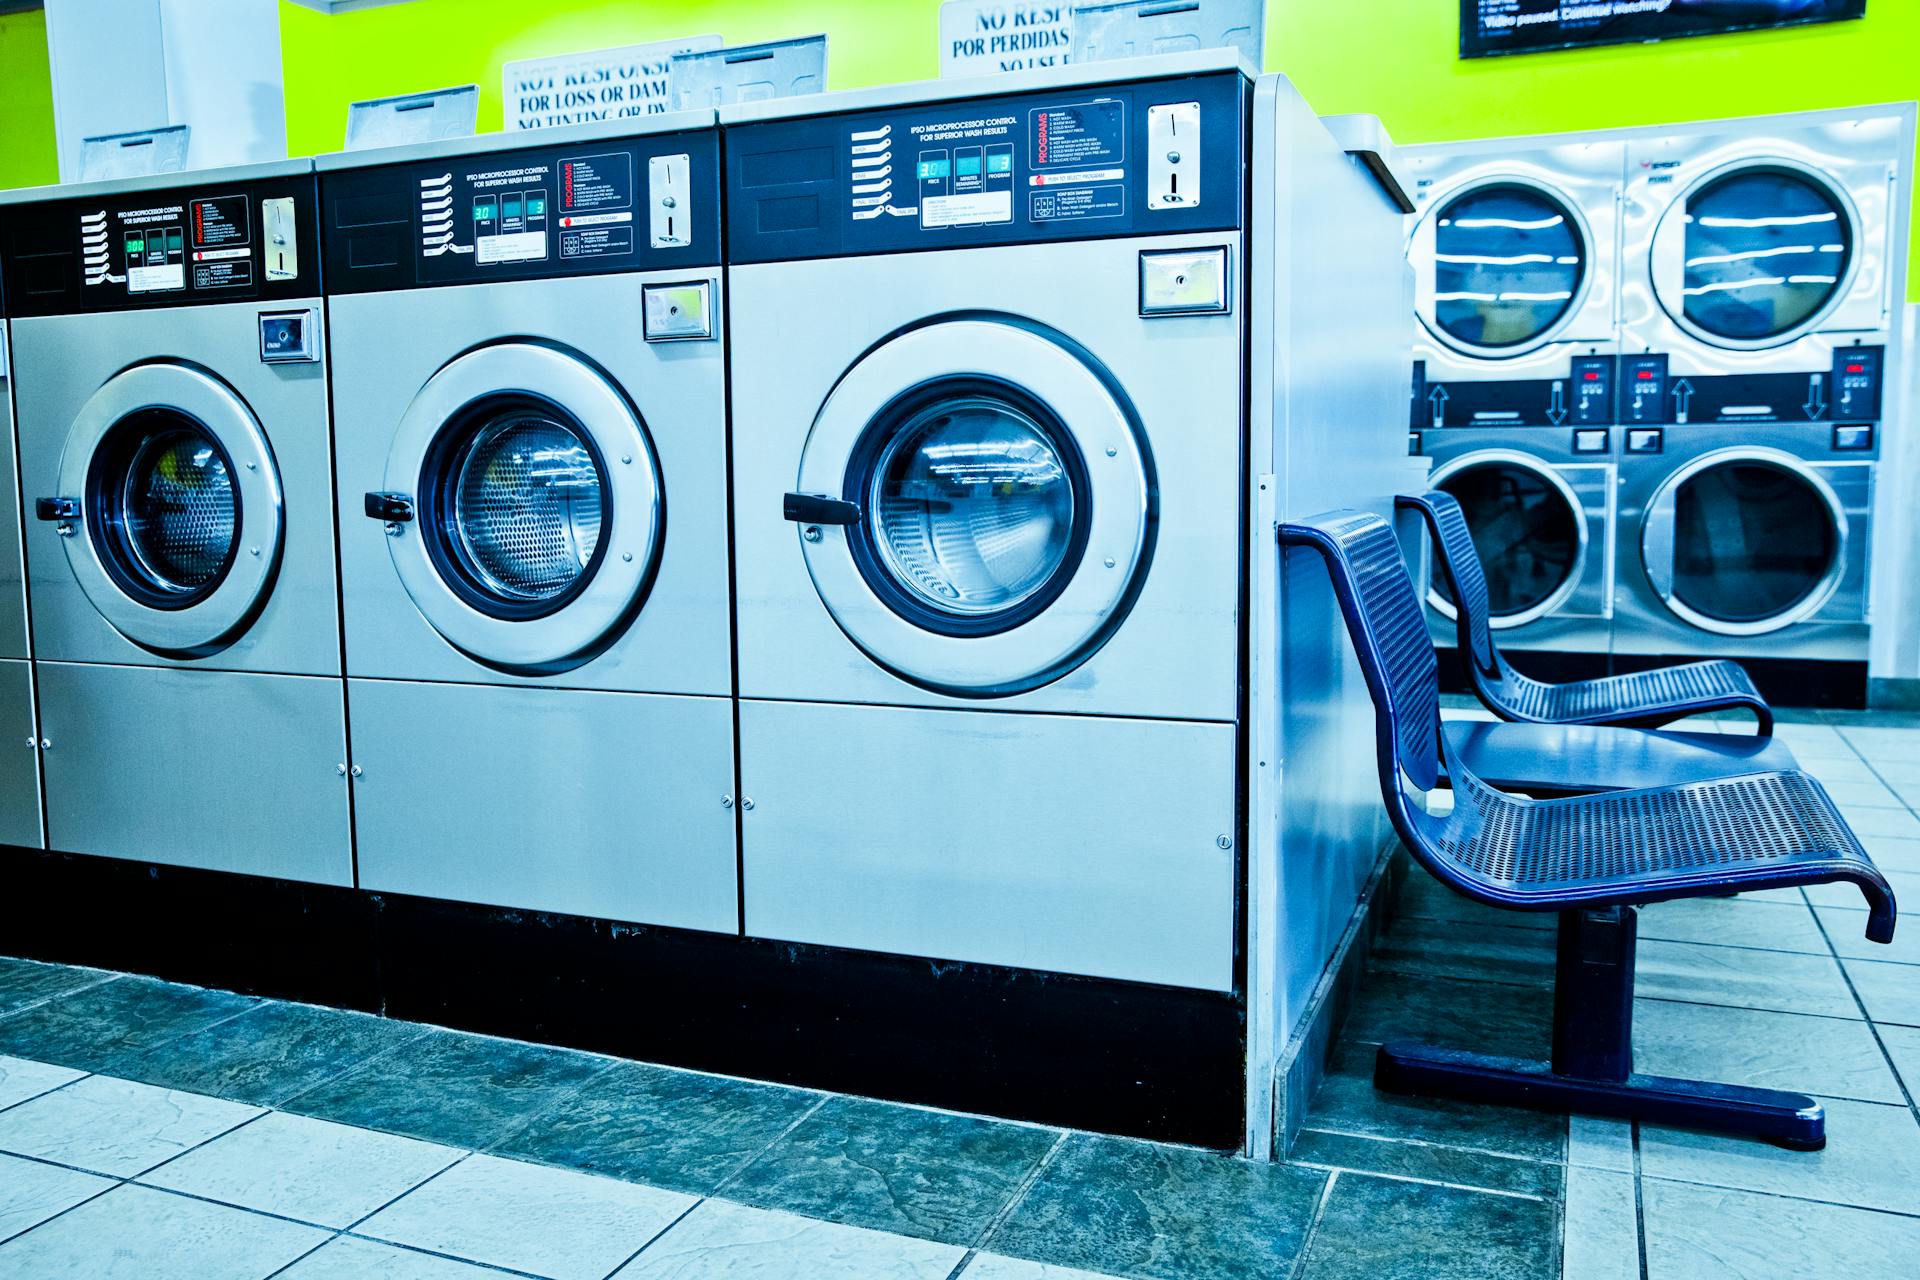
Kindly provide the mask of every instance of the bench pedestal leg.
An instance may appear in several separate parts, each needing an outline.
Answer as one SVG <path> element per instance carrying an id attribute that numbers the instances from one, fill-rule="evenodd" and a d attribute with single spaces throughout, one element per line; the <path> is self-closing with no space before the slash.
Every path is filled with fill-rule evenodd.
<path id="1" fill-rule="evenodd" d="M 1761 1137 L 1792 1149 L 1817 1150 L 1825 1145 L 1824 1109 L 1812 1097 L 1784 1091 L 1633 1074 L 1631 1048 L 1632 990 L 1637 922 L 1632 908 L 1617 908 L 1563 913 L 1560 923 L 1551 1064 L 1417 1045 L 1383 1045 L 1376 1063 L 1375 1086 L 1390 1092 L 1451 1098 L 1463 1101 L 1589 1114 Z"/>

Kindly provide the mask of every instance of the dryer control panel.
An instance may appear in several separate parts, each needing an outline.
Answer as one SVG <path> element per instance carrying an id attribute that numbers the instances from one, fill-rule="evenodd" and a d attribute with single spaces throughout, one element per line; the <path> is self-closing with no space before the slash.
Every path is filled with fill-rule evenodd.
<path id="1" fill-rule="evenodd" d="M 1250 85 L 1239 73 L 1225 72 L 1172 79 L 1092 86 L 1007 97 L 906 105 L 875 111 L 745 123 L 726 132 L 729 255 L 735 263 L 1240 228 L 1244 218 Z"/>
<path id="2" fill-rule="evenodd" d="M 717 132 L 709 129 L 450 155 L 420 161 L 329 171 L 320 176 L 328 293 L 353 293 L 442 285 L 714 266 L 720 262 L 719 151 Z"/>
<path id="3" fill-rule="evenodd" d="M 310 172 L 283 177 L 231 182 L 214 173 L 193 184 L 52 199 L 9 207 L 0 228 L 0 265 L 11 314 L 18 317 L 305 298 L 320 294 L 316 185 Z"/>
<path id="4" fill-rule="evenodd" d="M 1730 374 L 1678 373 L 1665 352 L 1622 357 L 1622 421 L 1629 424 L 1758 424 L 1874 420 L 1882 418 L 1882 376 L 1885 348 L 1865 345 L 1835 348 L 1829 370 Z"/>

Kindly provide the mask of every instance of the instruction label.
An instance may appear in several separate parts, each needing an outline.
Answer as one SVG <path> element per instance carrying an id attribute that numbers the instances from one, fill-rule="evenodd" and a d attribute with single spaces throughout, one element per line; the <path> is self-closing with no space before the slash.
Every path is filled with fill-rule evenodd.
<path id="1" fill-rule="evenodd" d="M 192 243 L 191 264 L 192 287 L 196 289 L 238 288 L 251 285 L 254 279 L 251 249 L 251 230 L 249 200 L 244 194 L 191 201 L 189 207 L 189 224 Z"/>
<path id="2" fill-rule="evenodd" d="M 560 164 L 561 199 L 560 252 L 563 258 L 588 258 L 630 254 L 634 251 L 635 183 L 633 158 L 629 153 L 617 152 L 563 159 Z"/>
<path id="3" fill-rule="evenodd" d="M 1056 166 L 1102 164 L 1123 165 L 1125 158 L 1125 106 L 1116 99 L 1102 99 L 1086 103 L 1032 109 L 1029 113 L 1034 168 L 1042 169 Z"/>

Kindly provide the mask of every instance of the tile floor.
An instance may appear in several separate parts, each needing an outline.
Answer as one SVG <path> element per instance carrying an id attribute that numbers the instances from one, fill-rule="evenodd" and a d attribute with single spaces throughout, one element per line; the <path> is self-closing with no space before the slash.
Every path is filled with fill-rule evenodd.
<path id="1" fill-rule="evenodd" d="M 1428 1280 L 1566 1276 L 1567 1280 L 1914 1276 L 1920 1240 L 1920 917 L 1892 948 L 1864 943 L 1858 894 L 1831 888 L 1662 905 L 1643 912 L 1637 1047 L 1642 1069 L 1809 1090 L 1829 1109 L 1830 1146 L 1813 1155 L 1668 1129 L 1389 1097 L 1371 1089 L 1371 1054 L 1379 1040 L 1419 1035 L 1537 1056 L 1546 1048 L 1552 921 L 1484 910 L 1413 876 L 1290 1161 L 1261 1167 L 1210 1153 L 823 1094 L 90 970 L 0 959 L 0 1277 L 477 1280 L 509 1274 L 563 1280 L 843 1276 L 909 1280 L 1096 1280 L 1100 1277 Z M 1914 910 L 1920 910 L 1920 718 L 1802 715 L 1779 733 L 1827 784 Z"/>

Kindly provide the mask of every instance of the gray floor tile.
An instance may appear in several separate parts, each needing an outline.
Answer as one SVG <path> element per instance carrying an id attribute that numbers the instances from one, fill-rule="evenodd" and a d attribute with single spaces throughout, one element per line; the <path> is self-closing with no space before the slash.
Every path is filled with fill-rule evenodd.
<path id="1" fill-rule="evenodd" d="M 1421 1142 L 1324 1132 L 1309 1128 L 1301 1132 L 1289 1157 L 1292 1163 L 1420 1180 L 1478 1189 L 1541 1197 L 1559 1197 L 1563 1183 L 1562 1164 L 1498 1155 Z"/>
<path id="2" fill-rule="evenodd" d="M 1920 1219 L 1737 1191 L 1647 1179 L 1642 1186 L 1648 1280 L 1815 1280 L 1822 1277 L 1885 1280 L 1911 1275 L 1914 1258 L 1920 1255 Z"/>
<path id="3" fill-rule="evenodd" d="M 1853 814 L 1857 811 L 1885 809 L 1899 811 L 1902 817 L 1907 816 L 1905 802 L 1892 790 L 1876 778 L 1871 780 L 1831 782 L 1822 781 L 1828 793 L 1853 825 Z M 1873 819 L 1869 825 L 1877 829 L 1899 819 L 1890 817 Z"/>
<path id="4" fill-rule="evenodd" d="M 1635 1006 L 1634 1048 L 1636 1069 L 1645 1073 L 1813 1093 L 1821 1096 L 1890 1103 L 1904 1100 L 1870 1028 L 1863 1022 L 1718 1006 L 1640 999 Z"/>
<path id="5" fill-rule="evenodd" d="M 623 1063 L 609 1070 L 495 1149 L 497 1153 L 697 1194 L 706 1194 L 760 1153 L 822 1097 L 809 1091 L 636 1063 Z"/>
<path id="6" fill-rule="evenodd" d="M 1862 912 L 1868 911 L 1868 903 L 1857 885 L 1845 882 L 1833 882 L 1805 887 L 1805 894 L 1817 908 L 1832 908 Z M 1893 870 L 1882 867 L 1882 871 L 1895 893 L 1903 920 L 1920 919 L 1920 874 Z M 1864 919 L 1858 927 L 1864 928 Z"/>
<path id="7" fill-rule="evenodd" d="M 1563 1117 L 1517 1108 L 1495 1107 L 1384 1092 L 1374 1087 L 1372 1075 L 1376 1051 L 1373 1045 L 1344 1040 L 1336 1049 L 1306 1117 L 1307 1127 L 1333 1133 L 1408 1140 L 1454 1148 L 1551 1161 L 1561 1160 L 1568 1125 Z"/>
<path id="8" fill-rule="evenodd" d="M 1860 1018 L 1860 1011 L 1833 957 L 1663 941 L 1649 940 L 1639 943 L 1635 995 L 1648 999 L 1665 999 L 1840 1018 Z"/>
<path id="9" fill-rule="evenodd" d="M 120 1075 L 270 1107 L 344 1072 L 365 1059 L 424 1034 L 426 1027 L 365 1014 L 271 1000 L 237 1017 L 157 1047 L 123 1064 Z"/>
<path id="10" fill-rule="evenodd" d="M 1638 910 L 1638 933 L 1640 940 L 1659 940 L 1799 952 L 1824 956 L 1829 954 L 1826 941 L 1804 902 L 1783 903 L 1736 898 L 1711 897 L 1654 904 Z"/>
<path id="11" fill-rule="evenodd" d="M 465 1160 L 356 1227 L 356 1234 L 561 1280 L 602 1280 L 696 1203 L 694 1197 L 580 1173 L 479 1155 Z"/>
<path id="12" fill-rule="evenodd" d="M 705 1201 L 617 1273 L 614 1280 L 812 1280 L 816 1277 L 841 1276 L 875 1280 L 945 1280 L 965 1254 L 965 1248 L 714 1200 Z"/>
<path id="13" fill-rule="evenodd" d="M 1920 819 L 1904 808 L 1851 807 L 1842 802 L 1842 813 L 1849 826 L 1863 839 L 1884 838 L 1920 839 Z"/>
<path id="14" fill-rule="evenodd" d="M 89 1280 L 260 1280 L 327 1240 L 324 1231 L 127 1183 L 0 1246 L 0 1280 L 48 1280 L 49 1276 Z"/>
<path id="15" fill-rule="evenodd" d="M 1471 1047 L 1483 1052 L 1521 1057 L 1543 1057 L 1550 1045 L 1551 993 L 1544 989 L 1483 982 L 1452 981 L 1388 973 L 1370 974 L 1342 1033 L 1349 1039 L 1373 1043 L 1412 1041 L 1457 1047 Z"/>
<path id="16" fill-rule="evenodd" d="M 1891 837 L 1869 837 L 1862 841 L 1869 855 L 1883 872 L 1904 873 L 1910 875 L 1920 875 L 1920 840 Z"/>
<path id="17" fill-rule="evenodd" d="M 1178 1280 L 1261 1280 L 1287 1275 L 1301 1249 L 1327 1175 L 1295 1166 L 1252 1163 L 1199 1151 L 1074 1133 L 985 1244 L 992 1252 L 1123 1276 Z"/>
<path id="18" fill-rule="evenodd" d="M 1843 962 L 1847 972 L 1866 1007 L 1868 1016 L 1877 1023 L 1890 1023 L 1908 1026 L 1920 1026 L 1920 973 L 1909 965 L 1877 961 L 1849 959 Z"/>
<path id="19" fill-rule="evenodd" d="M 963 1280 L 1112 1280 L 1108 1276 L 1095 1272 L 985 1253 L 976 1255 L 962 1274 Z"/>
<path id="20" fill-rule="evenodd" d="M 116 1185 L 114 1180 L 49 1164 L 0 1154 L 0 1241 L 5 1241 Z"/>
<path id="21" fill-rule="evenodd" d="M 1832 1100 L 1826 1102 L 1829 1144 L 1819 1152 L 1796 1152 L 1751 1140 L 1643 1124 L 1641 1131 L 1642 1175 L 1909 1213 L 1920 1212 L 1920 1125 L 1907 1107 Z"/>
<path id="22" fill-rule="evenodd" d="M 746 1168 L 721 1191 L 728 1198 L 759 1206 L 953 1244 L 973 1244 L 1056 1141 L 1057 1131 L 853 1098 L 835 1096 Z"/>
<path id="23" fill-rule="evenodd" d="M 1488 924 L 1464 929 L 1458 922 L 1407 916 L 1397 918 L 1377 940 L 1367 962 L 1373 971 L 1458 979 L 1493 981 L 1524 985 L 1552 986 L 1554 962 L 1554 932 L 1535 928 Z"/>
<path id="24" fill-rule="evenodd" d="M 167 1163 L 140 1179 L 148 1184 L 324 1226 L 346 1228 L 453 1164 L 466 1153 L 449 1147 L 285 1113 L 272 1113 Z"/>
<path id="25" fill-rule="evenodd" d="M 513 1133 L 541 1111 L 559 1101 L 611 1065 L 607 1059 L 567 1050 L 434 1029 L 398 1048 L 282 1103 L 285 1110 L 461 1147 L 484 1149 Z"/>
<path id="26" fill-rule="evenodd" d="M 1896 1069 L 1912 1095 L 1920 1098 L 1920 1029 L 1889 1025 L 1876 1029 Z"/>
<path id="27" fill-rule="evenodd" d="M 253 998 L 139 977 L 125 977 L 79 990 L 0 1019 L 0 1051 L 92 1071 L 111 1073 L 124 1063 L 159 1044 L 202 1029 L 257 1004 Z"/>
<path id="28" fill-rule="evenodd" d="M 1637 1280 L 1641 1277 L 1635 1184 L 1631 1174 L 1576 1167 L 1569 1170 L 1564 1208 L 1562 1280 Z"/>
<path id="29" fill-rule="evenodd" d="M 1631 1122 L 1608 1118 L 1574 1115 L 1568 1121 L 1567 1162 L 1569 1166 L 1630 1173 L 1634 1171 L 1633 1127 Z"/>
<path id="30" fill-rule="evenodd" d="M 0 1111 L 81 1078 L 85 1073 L 77 1070 L 25 1059 L 0 1055 Z"/>
<path id="31" fill-rule="evenodd" d="M 1412 867 L 1396 899 L 1395 914 L 1401 917 L 1446 921 L 1464 925 L 1553 930 L 1556 918 L 1552 913 L 1510 911 L 1492 907 L 1465 897 L 1441 884 L 1418 865 Z"/>
<path id="32" fill-rule="evenodd" d="M 259 1108 L 102 1076 L 92 1076 L 0 1114 L 0 1150 L 57 1162 L 112 1176 L 133 1177 L 261 1114 Z"/>
<path id="33" fill-rule="evenodd" d="M 101 970 L 0 957 L 0 1016 L 47 999 L 111 980 L 118 975 Z"/>
<path id="34" fill-rule="evenodd" d="M 1560 1269 L 1557 1203 L 1342 1173 L 1332 1186 L 1324 1212 L 1298 1275 L 1299 1280 L 1484 1280 L 1488 1277 L 1555 1280 Z"/>
<path id="35" fill-rule="evenodd" d="M 1873 960 L 1920 966 L 1920 919 L 1910 916 L 1901 922 L 1891 943 L 1881 944 L 1870 940 L 1862 933 L 1866 918 L 1862 913 L 1830 907 L 1818 908 L 1819 917 L 1834 951 L 1845 959 Z"/>
<path id="36" fill-rule="evenodd" d="M 277 1275 L 272 1280 L 500 1280 L 510 1273 L 372 1241 L 342 1235 Z"/>

